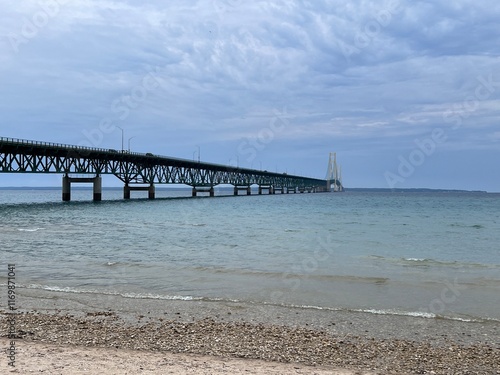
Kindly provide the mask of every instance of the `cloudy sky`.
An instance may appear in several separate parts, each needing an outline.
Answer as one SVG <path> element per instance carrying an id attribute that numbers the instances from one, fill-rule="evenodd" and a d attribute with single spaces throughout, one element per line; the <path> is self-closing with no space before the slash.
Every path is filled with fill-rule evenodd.
<path id="1" fill-rule="evenodd" d="M 394 0 L 245 1 L 241 0 L 140 1 L 86 0 L 16 1 L 0 0 L 0 136 L 120 149 L 123 129 L 124 147 L 132 150 L 192 159 L 200 154 L 201 160 L 325 178 L 329 153 L 336 151 L 346 187 L 420 187 L 500 191 L 500 3 L 496 0 L 416 1 Z M 61 176 L 17 176 L 2 174 L 0 185 L 58 185 Z"/>

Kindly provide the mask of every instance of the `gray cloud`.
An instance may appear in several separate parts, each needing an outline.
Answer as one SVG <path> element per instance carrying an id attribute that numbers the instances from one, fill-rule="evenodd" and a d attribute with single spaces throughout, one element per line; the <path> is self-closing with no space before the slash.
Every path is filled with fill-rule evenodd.
<path id="1" fill-rule="evenodd" d="M 323 177 L 327 154 L 334 148 L 345 153 L 344 168 L 361 177 L 352 180 L 363 186 L 383 185 L 383 176 L 376 180 L 368 170 L 391 169 L 405 148 L 410 151 L 415 137 L 425 137 L 437 127 L 446 129 L 451 137 L 439 150 L 462 150 L 468 153 L 486 148 L 498 152 L 498 111 L 500 64 L 498 52 L 500 4 L 492 1 L 326 1 L 254 1 L 225 0 L 174 2 L 62 1 L 52 0 L 52 8 L 43 8 L 36 2 L 14 3 L 3 1 L 0 28 L 1 135 L 73 143 L 86 140 L 83 132 L 98 128 L 102 119 L 109 119 L 125 129 L 139 151 L 164 150 L 175 156 L 188 157 L 200 143 L 204 155 L 212 161 L 224 163 L 238 153 L 238 144 L 259 134 L 272 121 L 275 111 L 286 108 L 290 117 L 286 129 L 275 136 L 257 156 L 278 161 L 283 169 L 301 169 Z M 463 107 L 478 88 L 478 77 L 490 76 L 495 84 L 488 97 L 478 100 L 474 110 L 465 112 Z M 105 134 L 100 142 L 101 147 L 116 147 L 119 131 Z M 149 74 L 154 74 L 156 84 L 148 90 L 141 89 Z M 484 171 L 484 189 L 495 186 L 490 173 Z M 445 187 L 465 187 L 466 180 L 458 177 Z M 453 118 L 462 120 L 459 129 L 453 129 Z M 462 162 L 454 156 L 449 162 L 451 166 Z M 407 180 L 409 185 L 419 185 L 418 181 Z M 366 152 L 374 156 L 366 161 Z"/>

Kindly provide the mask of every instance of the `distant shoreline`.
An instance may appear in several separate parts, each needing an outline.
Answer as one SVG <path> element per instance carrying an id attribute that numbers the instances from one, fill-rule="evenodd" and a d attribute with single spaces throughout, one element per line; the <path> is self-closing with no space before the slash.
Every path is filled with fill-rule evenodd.
<path id="1" fill-rule="evenodd" d="M 407 192 L 411 193 L 413 192 L 417 193 L 424 192 L 431 192 L 454 193 L 474 193 L 485 194 L 494 193 L 496 192 L 491 192 L 480 190 L 473 190 L 451 189 L 444 189 L 422 188 L 398 188 L 394 189 L 384 188 L 346 188 L 345 191 L 368 192 Z"/>

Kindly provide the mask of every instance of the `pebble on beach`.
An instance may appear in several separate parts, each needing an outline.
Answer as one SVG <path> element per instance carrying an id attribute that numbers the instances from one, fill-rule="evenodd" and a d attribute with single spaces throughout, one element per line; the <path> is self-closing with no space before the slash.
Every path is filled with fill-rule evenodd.
<path id="1" fill-rule="evenodd" d="M 209 318 L 188 322 L 174 320 L 140 321 L 136 325 L 127 323 L 112 312 L 93 312 L 81 317 L 59 314 L 55 315 L 47 314 L 21 313 L 17 315 L 17 333 L 19 339 L 66 345 L 119 348 L 157 352 L 162 351 L 208 355 L 227 357 L 260 359 L 272 361 L 301 363 L 313 366 L 317 365 L 376 371 L 381 374 L 500 374 L 500 345 L 479 343 L 471 345 L 457 344 L 451 341 L 444 345 L 391 338 L 385 339 L 347 335 L 339 337 L 327 332 L 305 328 L 242 322 L 222 322 Z M 1 315 L 0 323 L 2 332 L 6 332 L 7 320 L 5 315 Z"/>

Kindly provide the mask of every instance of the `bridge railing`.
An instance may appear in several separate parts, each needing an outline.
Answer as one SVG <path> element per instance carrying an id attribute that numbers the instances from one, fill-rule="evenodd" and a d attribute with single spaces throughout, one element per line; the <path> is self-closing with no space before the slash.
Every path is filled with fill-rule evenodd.
<path id="1" fill-rule="evenodd" d="M 41 146 L 45 146 L 63 148 L 73 150 L 77 149 L 82 150 L 94 151 L 107 152 L 113 152 L 139 155 L 143 156 L 148 154 L 134 152 L 130 152 L 127 150 L 121 150 L 121 151 L 109 149 L 100 148 L 83 146 L 64 144 L 49 142 L 29 140 L 13 138 L 5 137 L 0 137 L 0 142 L 15 144 L 21 144 Z"/>
<path id="2" fill-rule="evenodd" d="M 42 146 L 58 147 L 63 148 L 80 149 L 104 151 L 108 150 L 97 148 L 87 147 L 83 146 L 79 146 L 64 144 L 49 142 L 29 140 L 12 138 L 4 137 L 0 137 L 0 142 L 5 142 L 13 144 L 24 144 Z"/>

